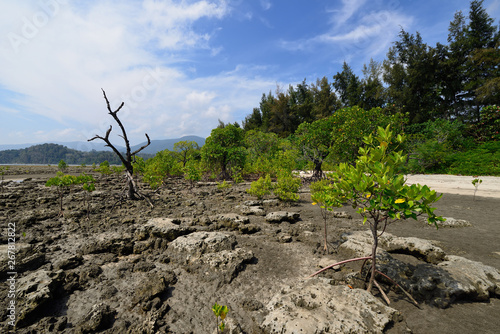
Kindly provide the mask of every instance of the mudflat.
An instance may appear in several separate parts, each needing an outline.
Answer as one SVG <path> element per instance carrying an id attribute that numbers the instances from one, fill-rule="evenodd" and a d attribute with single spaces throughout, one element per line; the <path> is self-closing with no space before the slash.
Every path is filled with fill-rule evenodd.
<path id="1" fill-rule="evenodd" d="M 350 255 L 340 250 L 347 234 L 368 229 L 351 207 L 338 208 L 345 216 L 329 217 L 327 223 L 329 250 L 323 251 L 323 219 L 319 208 L 312 205 L 306 181 L 301 189 L 299 203 L 288 204 L 269 197 L 260 202 L 245 192 L 251 183 L 236 184 L 220 190 L 214 182 L 189 183 L 181 179 L 167 179 L 164 186 L 153 192 L 144 184 L 139 185 L 155 205 L 152 209 L 146 201 L 120 201 L 124 179 L 121 175 L 101 176 L 88 167 L 69 167 L 67 174 L 93 173 L 98 181 L 90 199 L 91 209 L 89 220 L 84 203 L 85 193 L 77 187 L 64 191 L 62 216 L 59 211 L 58 191 L 44 186 L 48 178 L 56 175 L 57 166 L 10 166 L 0 190 L 1 245 L 8 245 L 7 225 L 15 224 L 16 242 L 16 309 L 17 333 L 88 333 L 101 331 L 107 333 L 215 333 L 215 320 L 210 307 L 216 302 L 229 307 L 228 330 L 232 333 L 269 333 L 273 302 L 287 291 L 311 281 L 306 277 L 326 264 L 346 259 Z M 436 228 L 419 219 L 395 222 L 386 231 L 397 237 L 413 237 L 431 241 L 447 255 L 461 257 L 500 270 L 500 177 L 483 177 L 474 199 L 473 176 L 427 175 L 408 175 L 408 183 L 420 183 L 445 194 L 436 205 L 438 214 L 468 223 L 464 225 Z M 446 307 L 417 297 L 419 308 L 390 284 L 384 284 L 391 306 L 400 313 L 380 331 L 387 333 L 497 333 L 500 326 L 500 289 L 479 300 L 472 294 L 457 295 Z M 5 254 L 1 254 L 0 311 L 2 332 L 12 329 L 8 323 L 9 288 Z M 330 284 L 347 286 L 349 277 L 360 270 L 360 262 L 323 273 L 321 277 Z M 398 260 L 414 265 L 433 266 L 410 253 L 393 254 Z M 299 300 L 294 303 L 298 316 L 314 307 Z M 268 214 L 284 213 L 284 219 L 275 221 L 268 219 Z M 378 292 L 373 290 L 378 302 L 385 303 Z"/>

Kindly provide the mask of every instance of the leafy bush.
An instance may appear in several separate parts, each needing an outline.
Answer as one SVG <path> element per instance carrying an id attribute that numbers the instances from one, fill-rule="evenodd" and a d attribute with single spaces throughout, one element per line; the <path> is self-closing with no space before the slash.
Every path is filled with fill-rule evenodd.
<path id="1" fill-rule="evenodd" d="M 276 184 L 273 191 L 276 196 L 281 200 L 287 202 L 295 202 L 299 200 L 299 196 L 298 191 L 301 185 L 301 181 L 299 178 L 293 177 L 291 173 L 283 173 L 278 176 Z"/>
<path id="2" fill-rule="evenodd" d="M 367 148 L 360 148 L 358 157 L 355 165 L 341 163 L 331 177 L 331 184 L 319 184 L 319 187 L 323 186 L 324 190 L 318 194 L 325 207 L 330 210 L 336 207 L 341 207 L 346 203 L 352 206 L 363 218 L 363 224 L 368 221 L 373 238 L 372 256 L 354 259 L 349 261 L 371 260 L 371 277 L 366 290 L 370 291 L 374 283 L 376 272 L 376 254 L 378 239 L 391 221 L 408 218 L 417 219 L 417 215 L 426 214 L 428 222 L 437 226 L 437 222 L 445 220 L 434 213 L 435 208 L 430 207 L 435 202 L 442 198 L 427 187 L 419 184 L 409 185 L 405 184 L 405 177 L 400 172 L 406 158 L 401 151 L 390 151 L 388 148 L 392 140 L 399 144 L 403 143 L 404 139 L 401 135 L 394 137 L 388 126 L 384 129 L 379 127 L 375 139 L 371 134 L 363 139 Z M 383 290 L 379 289 L 383 295 Z"/>
<path id="3" fill-rule="evenodd" d="M 273 189 L 270 175 L 268 174 L 264 177 L 260 177 L 258 180 L 251 183 L 251 187 L 245 191 L 250 194 L 257 197 L 258 199 L 262 199 L 265 196 L 271 194 L 271 190 Z"/>
<path id="4" fill-rule="evenodd" d="M 202 176 L 202 172 L 201 167 L 199 162 L 195 160 L 190 160 L 186 162 L 186 164 L 182 169 L 182 170 L 184 174 L 184 178 L 192 183 L 196 182 L 201 180 Z"/>
<path id="5" fill-rule="evenodd" d="M 225 179 L 222 183 L 217 182 L 217 187 L 219 190 L 231 188 L 232 184 L 228 182 L 227 183 Z"/>
<path id="6" fill-rule="evenodd" d="M 182 169 L 181 165 L 175 158 L 168 149 L 159 152 L 152 158 L 147 160 L 145 168 L 144 167 L 143 181 L 147 183 L 154 189 L 160 187 L 169 176 L 175 176 L 182 175 Z"/>
<path id="7" fill-rule="evenodd" d="M 452 153 L 448 158 L 450 165 L 446 173 L 466 175 L 487 175 L 500 176 L 500 141 L 496 141 L 492 142 L 486 142 L 474 149 L 463 152 Z"/>
<path id="8" fill-rule="evenodd" d="M 58 164 L 58 169 L 62 172 L 64 172 L 66 170 L 67 166 L 66 162 L 65 161 L 61 159 Z"/>

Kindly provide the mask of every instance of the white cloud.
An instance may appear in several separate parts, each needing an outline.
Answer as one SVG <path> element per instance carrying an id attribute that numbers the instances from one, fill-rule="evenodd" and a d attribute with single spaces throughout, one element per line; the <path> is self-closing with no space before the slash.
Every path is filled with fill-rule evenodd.
<path id="1" fill-rule="evenodd" d="M 330 11 L 336 14 L 332 18 L 332 22 L 337 28 L 345 23 L 365 4 L 366 0 L 342 0 L 342 5 L 341 9 Z"/>
<path id="2" fill-rule="evenodd" d="M 332 25 L 328 31 L 310 38 L 292 41 L 281 41 L 281 46 L 286 49 L 294 51 L 313 52 L 317 52 L 317 47 L 329 46 L 337 58 L 332 60 L 339 62 L 346 61 L 348 62 L 355 57 L 365 62 L 374 57 L 380 56 L 385 54 L 390 46 L 391 42 L 395 40 L 402 27 L 406 29 L 412 24 L 414 19 L 410 16 L 401 13 L 397 10 L 383 10 L 373 11 L 356 19 L 349 20 L 365 1 L 359 0 L 350 4 L 344 0 L 344 5 L 341 10 L 335 11 L 333 13 Z M 340 17 L 343 24 L 338 24 Z"/>
<path id="3" fill-rule="evenodd" d="M 260 0 L 261 7 L 265 10 L 269 10 L 272 6 L 272 5 L 271 1 L 267 0 Z"/>
<path id="4" fill-rule="evenodd" d="M 58 0 L 46 0 L 55 4 L 47 22 L 37 27 L 32 18 L 39 13 L 47 13 L 36 1 L 10 2 L 0 5 L 0 37 L 15 33 L 23 41 L 15 47 L 5 37 L 0 43 L 0 89 L 18 93 L 9 97 L 9 103 L 1 107 L 0 112 L 17 110 L 40 115 L 54 121 L 54 126 L 72 130 L 43 131 L 35 139 L 45 141 L 52 137 L 61 140 L 80 140 L 104 133 L 112 123 L 114 137 L 118 134 L 118 128 L 107 112 L 101 89 L 105 89 L 113 110 L 124 100 L 125 105 L 119 114 L 132 139 L 143 141 L 145 131 L 153 138 L 175 137 L 187 134 L 208 135 L 208 123 L 216 127 L 218 118 L 228 121 L 240 120 L 235 113 L 250 110 L 262 91 L 266 91 L 270 84 L 269 80 L 258 78 L 249 79 L 249 74 L 241 72 L 227 77 L 227 73 L 214 74 L 201 78 L 191 77 L 196 70 L 189 58 L 190 54 L 202 49 L 208 57 L 223 51 L 221 46 L 210 44 L 213 31 L 193 26 L 201 19 L 217 21 L 228 15 L 230 8 L 224 0 L 180 1 L 115 1 L 111 0 L 91 1 L 80 4 Z M 25 34 L 31 23 L 38 31 L 29 36 Z M 249 88 L 242 86 L 245 82 Z"/>

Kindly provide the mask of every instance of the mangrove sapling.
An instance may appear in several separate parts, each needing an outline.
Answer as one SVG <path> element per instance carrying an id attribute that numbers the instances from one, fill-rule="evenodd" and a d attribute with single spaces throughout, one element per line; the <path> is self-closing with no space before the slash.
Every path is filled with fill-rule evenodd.
<path id="1" fill-rule="evenodd" d="M 385 232 L 387 225 L 396 220 L 411 218 L 416 220 L 418 215 L 426 214 L 428 222 L 437 226 L 437 221 L 444 221 L 443 217 L 435 215 L 434 210 L 430 205 L 440 199 L 442 195 L 438 196 L 435 191 L 431 190 L 425 185 L 415 184 L 407 186 L 404 175 L 400 174 L 406 158 L 401 151 L 389 151 L 388 146 L 394 138 L 388 126 L 385 130 L 379 126 L 376 139 L 371 135 L 364 138 L 365 147 L 359 149 L 359 154 L 355 165 L 340 164 L 334 173 L 330 176 L 331 182 L 323 187 L 321 197 L 326 207 L 331 210 L 335 207 L 341 207 L 346 203 L 351 205 L 363 218 L 363 225 L 368 221 L 373 240 L 372 251 L 369 256 L 348 260 L 342 262 L 363 261 L 371 260 L 370 277 L 366 291 L 371 291 L 373 285 L 377 286 L 384 296 L 384 293 L 375 280 L 376 274 L 380 273 L 376 268 L 376 255 L 378 244 L 378 238 Z M 403 144 L 404 138 L 399 134 L 395 139 L 397 145 Z M 311 275 L 315 275 L 325 269 Z"/>
<path id="2" fill-rule="evenodd" d="M 82 187 L 85 193 L 84 196 L 84 207 L 86 203 L 87 215 L 87 220 L 91 219 L 90 218 L 90 212 L 91 208 L 90 203 L 90 193 L 92 193 L 95 189 L 95 181 L 94 176 L 83 173 L 83 174 L 77 177 L 77 182 L 82 185 Z"/>
<path id="3" fill-rule="evenodd" d="M 216 302 L 212 307 L 213 312 L 216 317 L 217 329 L 217 333 L 221 332 L 221 334 L 224 330 L 225 326 L 224 320 L 229 310 L 228 310 L 227 306 L 218 305 Z M 221 319 L 219 325 L 219 318 Z"/>
<path id="4" fill-rule="evenodd" d="M 322 195 L 326 194 L 323 190 L 328 186 L 331 181 L 327 178 L 324 178 L 310 184 L 311 198 L 313 201 L 313 205 L 319 205 L 321 215 L 323 219 L 324 225 L 324 253 L 328 252 L 327 231 L 327 222 L 330 215 L 330 211 L 328 209 L 325 205 L 325 201 Z"/>
<path id="5" fill-rule="evenodd" d="M 58 164 L 58 167 L 59 171 L 64 172 L 67 168 L 68 167 L 65 161 L 61 159 Z"/>
<path id="6" fill-rule="evenodd" d="M 271 190 L 273 189 L 271 178 L 269 174 L 268 173 L 265 177 L 261 177 L 256 181 L 252 182 L 250 188 L 245 191 L 251 195 L 256 196 L 259 200 L 263 198 L 265 196 L 271 194 Z"/>
<path id="7" fill-rule="evenodd" d="M 65 175 L 62 171 L 58 171 L 56 177 L 51 178 L 46 182 L 45 186 L 50 187 L 55 186 L 57 190 L 59 198 L 60 204 L 60 209 L 59 216 L 64 216 L 63 205 L 64 188 L 68 188 L 73 185 L 78 183 L 76 176 L 70 175 Z"/>
<path id="8" fill-rule="evenodd" d="M 472 183 L 475 188 L 474 192 L 473 201 L 475 201 L 475 196 L 479 186 L 482 182 L 482 180 L 476 177 L 476 178 L 472 180 Z"/>
<path id="9" fill-rule="evenodd" d="M 297 202 L 300 198 L 298 192 L 301 185 L 301 181 L 300 178 L 294 177 L 291 172 L 283 171 L 278 174 L 276 185 L 273 188 L 274 195 L 276 195 L 281 201 L 288 202 Z"/>

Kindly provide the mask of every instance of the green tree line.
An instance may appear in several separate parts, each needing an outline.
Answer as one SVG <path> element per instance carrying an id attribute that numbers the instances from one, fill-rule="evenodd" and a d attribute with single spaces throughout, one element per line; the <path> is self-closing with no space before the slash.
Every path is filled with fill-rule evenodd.
<path id="1" fill-rule="evenodd" d="M 95 151 L 86 152 L 70 149 L 65 146 L 56 144 L 41 144 L 22 149 L 8 150 L 0 151 L 0 163 L 5 164 L 58 164 L 59 161 L 63 160 L 68 164 L 86 164 L 90 165 L 94 163 L 99 163 L 106 160 L 113 164 L 121 164 L 121 162 L 117 156 L 111 151 Z"/>
<path id="2" fill-rule="evenodd" d="M 244 131 L 257 130 L 276 133 L 280 137 L 288 137 L 304 122 L 311 122 L 331 115 L 340 108 L 357 106 L 367 110 L 377 107 L 393 106 L 408 116 L 408 121 L 410 125 L 438 119 L 457 120 L 467 123 L 481 123 L 480 110 L 485 106 L 498 103 L 500 99 L 500 34 L 499 29 L 483 7 L 483 0 L 473 0 L 467 17 L 460 10 L 449 25 L 447 43 L 437 43 L 434 47 L 424 42 L 419 32 L 413 34 L 402 29 L 399 34 L 399 38 L 388 51 L 386 59 L 382 62 L 370 61 L 363 69 L 363 77 L 359 78 L 345 61 L 342 70 L 334 75 L 330 83 L 326 76 L 311 84 L 306 83 L 306 79 L 294 87 L 290 85 L 287 91 L 278 87 L 275 93 L 263 94 L 260 103 L 242 123 Z"/>

